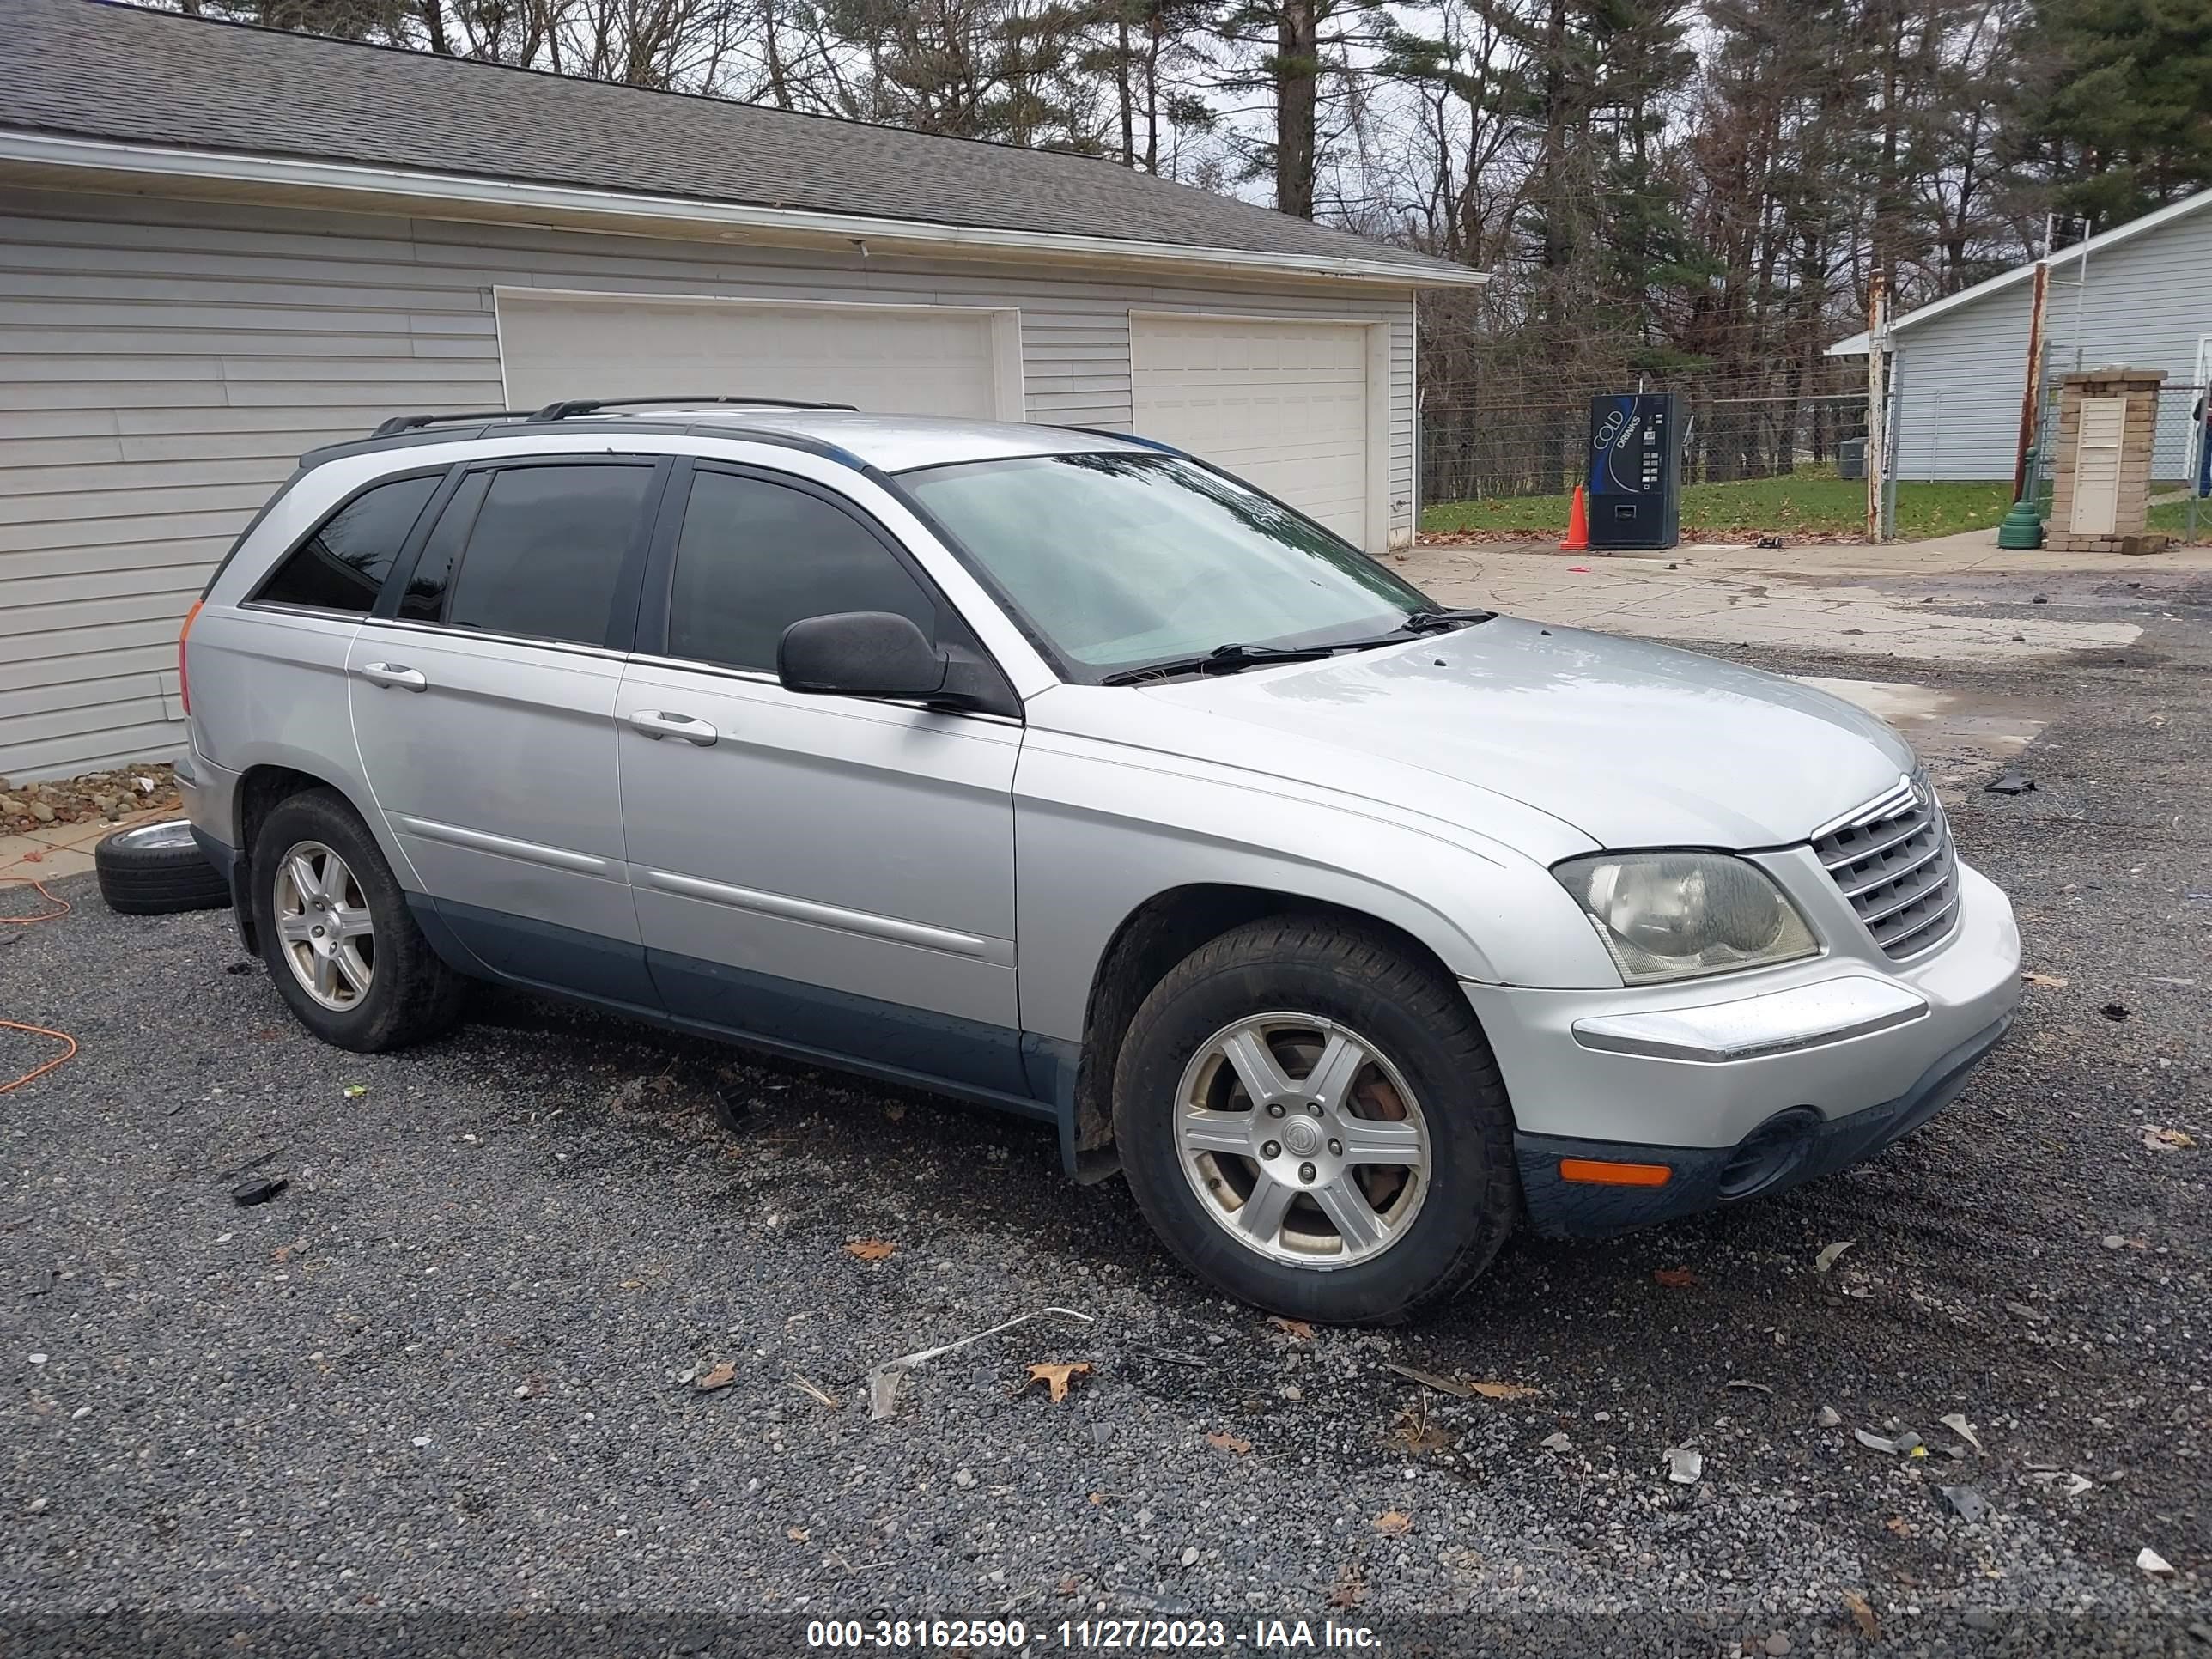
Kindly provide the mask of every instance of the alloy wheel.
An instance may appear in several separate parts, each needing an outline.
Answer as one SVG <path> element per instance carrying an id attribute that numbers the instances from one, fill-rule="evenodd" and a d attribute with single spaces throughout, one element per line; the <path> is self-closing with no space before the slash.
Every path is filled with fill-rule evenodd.
<path id="1" fill-rule="evenodd" d="M 337 852 L 320 842 L 307 841 L 290 847 L 277 867 L 272 898 L 273 920 L 284 957 L 299 984 L 321 1006 L 341 1012 L 353 1010 L 368 994 L 375 971 L 374 931 L 367 897 L 354 872 Z"/>
<path id="2" fill-rule="evenodd" d="M 1175 1128 L 1179 1161 L 1208 1217 L 1238 1243 L 1277 1262 L 1312 1269 L 1336 1269 L 1370 1261 L 1404 1237 L 1425 1196 L 1431 1166 L 1428 1128 L 1419 1104 L 1401 1073 L 1373 1043 L 1340 1024 L 1315 1016 L 1283 1011 L 1252 1016 L 1225 1027 L 1199 1047 L 1179 1085 Z"/>

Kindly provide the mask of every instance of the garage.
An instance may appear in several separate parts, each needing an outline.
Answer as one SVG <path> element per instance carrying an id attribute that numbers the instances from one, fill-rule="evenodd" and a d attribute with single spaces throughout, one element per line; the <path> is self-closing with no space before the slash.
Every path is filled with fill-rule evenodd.
<path id="1" fill-rule="evenodd" d="M 507 407 L 535 408 L 562 398 L 661 395 L 739 388 L 754 396 L 852 404 L 871 411 L 1023 419 L 1018 311 L 988 307 L 776 301 L 501 289 L 495 291 L 498 337 Z"/>
<path id="2" fill-rule="evenodd" d="M 1383 523 L 1382 460 L 1388 436 L 1375 428 L 1386 407 L 1387 340 L 1365 324 L 1136 313 L 1131 318 L 1133 429 L 1189 451 L 1253 482 L 1359 545 L 1377 551 L 1370 533 Z"/>
<path id="3" fill-rule="evenodd" d="M 86 0 L 9 0 L 10 74 L 0 77 L 0 209 L 9 286 L 0 324 L 0 778 L 37 780 L 175 755 L 186 740 L 175 647 L 182 617 L 233 539 L 311 446 L 360 437 L 390 418 L 607 397 L 760 397 L 1152 434 L 1242 472 L 1378 555 L 1415 533 L 1416 292 L 1480 285 L 1483 272 L 1088 158 L 846 122 Z"/>

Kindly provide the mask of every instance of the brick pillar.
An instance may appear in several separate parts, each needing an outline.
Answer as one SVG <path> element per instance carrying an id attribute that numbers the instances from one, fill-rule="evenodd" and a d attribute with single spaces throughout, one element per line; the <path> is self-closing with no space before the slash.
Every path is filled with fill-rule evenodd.
<path id="1" fill-rule="evenodd" d="M 2057 429 L 2051 452 L 2054 459 L 2052 507 L 2044 545 L 2052 550 L 2081 552 L 2153 553 L 2163 550 L 2169 538 L 2146 531 L 2160 390 L 2167 372 L 2162 369 L 2109 368 L 2068 374 L 2062 378 Z M 2124 398 L 2124 422 L 2121 435 L 2114 525 L 2111 533 L 2078 533 L 2072 527 L 2082 404 L 2087 398 Z"/>

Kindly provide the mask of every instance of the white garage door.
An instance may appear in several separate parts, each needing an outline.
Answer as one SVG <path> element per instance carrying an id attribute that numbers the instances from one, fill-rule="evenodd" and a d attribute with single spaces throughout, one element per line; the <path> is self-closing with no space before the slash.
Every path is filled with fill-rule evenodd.
<path id="1" fill-rule="evenodd" d="M 1364 547 L 1369 546 L 1369 378 L 1367 329 L 1353 326 L 1185 318 L 1136 318 L 1132 322 L 1134 430 L 1195 453 L 1252 482 Z"/>
<path id="2" fill-rule="evenodd" d="M 844 403 L 873 412 L 943 414 L 985 418 L 1021 419 L 1018 313 L 972 307 L 804 304 L 629 295 L 558 295 L 503 289 L 495 295 L 501 351 L 509 407 L 531 408 L 565 398 L 665 395 L 743 395 Z"/>

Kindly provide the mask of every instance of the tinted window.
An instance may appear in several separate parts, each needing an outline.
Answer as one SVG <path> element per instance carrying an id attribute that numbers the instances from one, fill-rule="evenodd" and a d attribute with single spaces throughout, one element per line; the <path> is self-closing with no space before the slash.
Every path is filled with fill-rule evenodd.
<path id="1" fill-rule="evenodd" d="M 453 565 L 482 506 L 493 475 L 482 471 L 466 477 L 452 496 L 427 538 L 398 601 L 398 615 L 404 619 L 435 622 L 441 618 Z"/>
<path id="2" fill-rule="evenodd" d="M 368 489 L 342 507 L 281 563 L 255 596 L 257 600 L 364 614 L 369 611 L 418 516 L 441 480 L 437 475 L 399 479 Z"/>
<path id="3" fill-rule="evenodd" d="M 673 657 L 773 672 L 782 633 L 793 622 L 823 614 L 857 611 L 890 611 L 908 617 L 933 638 L 937 635 L 935 608 L 930 598 L 887 548 L 851 515 L 802 490 L 719 472 L 701 470 L 694 477 L 674 567 L 670 602 L 668 652 Z"/>
<path id="4" fill-rule="evenodd" d="M 529 636 L 592 643 L 604 641 L 617 583 L 655 472 L 645 465 L 575 465 L 504 469 L 494 473 L 447 601 L 448 625 Z"/>

